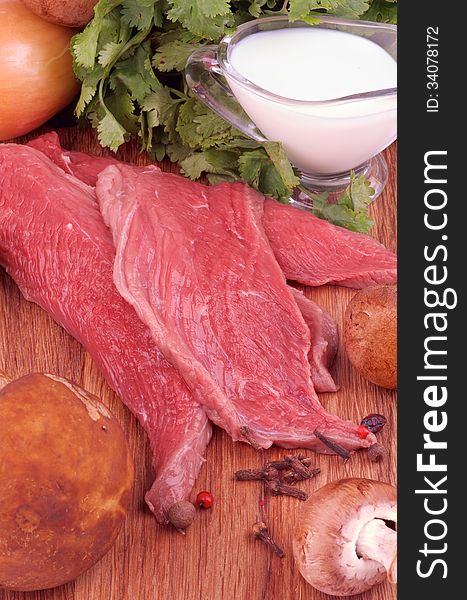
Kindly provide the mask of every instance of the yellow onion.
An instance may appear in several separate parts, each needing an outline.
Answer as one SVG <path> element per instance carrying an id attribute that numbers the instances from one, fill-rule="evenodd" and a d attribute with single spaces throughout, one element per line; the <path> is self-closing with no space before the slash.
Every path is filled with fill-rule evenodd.
<path id="1" fill-rule="evenodd" d="M 71 56 L 69 48 L 70 40 L 75 31 L 69 28 L 53 24 L 42 19 L 26 8 L 20 0 L 0 0 L 0 20 L 2 27 L 0 42 L 0 141 L 11 139 L 31 131 L 46 121 L 72 101 L 79 89 L 78 83 L 73 73 Z"/>

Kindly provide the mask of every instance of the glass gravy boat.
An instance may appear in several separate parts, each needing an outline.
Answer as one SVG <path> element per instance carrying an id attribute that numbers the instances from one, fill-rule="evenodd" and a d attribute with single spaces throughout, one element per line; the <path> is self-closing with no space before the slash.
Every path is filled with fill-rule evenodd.
<path id="1" fill-rule="evenodd" d="M 393 25 L 361 21 L 353 21 L 323 16 L 317 25 L 309 25 L 300 21 L 290 22 L 287 16 L 277 16 L 250 21 L 238 27 L 234 33 L 223 38 L 218 46 L 207 46 L 194 52 L 186 64 L 186 80 L 195 95 L 223 118 L 252 139 L 260 142 L 268 140 L 281 142 L 290 161 L 301 173 L 301 184 L 311 192 L 339 192 L 348 185 L 351 171 L 366 175 L 375 191 L 373 198 L 379 196 L 387 181 L 387 164 L 380 152 L 394 141 L 397 135 L 397 88 L 383 89 L 326 100 L 312 101 L 290 99 L 265 90 L 248 80 L 231 65 L 229 59 L 233 47 L 242 39 L 257 32 L 288 28 L 317 27 L 342 31 L 367 38 L 380 46 L 396 60 L 397 44 L 397 27 Z"/>

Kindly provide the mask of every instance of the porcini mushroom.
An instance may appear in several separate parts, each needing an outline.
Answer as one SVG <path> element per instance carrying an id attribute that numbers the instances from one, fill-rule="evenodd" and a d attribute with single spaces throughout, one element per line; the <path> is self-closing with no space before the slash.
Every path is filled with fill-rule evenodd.
<path id="1" fill-rule="evenodd" d="M 294 558 L 303 577 L 315 588 L 330 595 L 339 596 L 355 595 L 364 592 L 387 579 L 393 583 L 397 581 L 396 550 L 397 497 L 395 487 L 387 483 L 361 478 L 349 478 L 329 483 L 313 493 L 301 507 L 293 541 Z"/>

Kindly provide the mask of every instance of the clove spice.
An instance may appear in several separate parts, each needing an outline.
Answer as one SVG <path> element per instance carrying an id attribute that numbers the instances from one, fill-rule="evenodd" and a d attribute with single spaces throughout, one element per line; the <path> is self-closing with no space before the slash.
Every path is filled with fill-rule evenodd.
<path id="1" fill-rule="evenodd" d="M 265 479 L 265 469 L 247 469 L 245 470 L 240 470 L 235 473 L 235 479 L 238 481 L 261 480 Z"/>
<path id="2" fill-rule="evenodd" d="M 350 452 L 318 431 L 316 428 L 313 433 L 321 442 L 332 450 L 346 461 L 350 458 Z"/>
<path id="3" fill-rule="evenodd" d="M 238 481 L 263 481 L 266 490 L 270 492 L 273 496 L 284 495 L 294 497 L 301 500 L 305 500 L 309 497 L 306 492 L 297 489 L 294 485 L 299 482 L 310 479 L 320 473 L 320 468 L 311 468 L 311 458 L 300 455 L 296 456 L 292 455 L 286 455 L 282 460 L 270 461 L 265 464 L 262 469 L 254 469 L 240 470 L 235 473 L 235 479 Z"/>
<path id="4" fill-rule="evenodd" d="M 271 550 L 281 558 L 285 556 L 284 552 L 274 541 L 270 535 L 267 527 L 265 523 L 260 521 L 253 524 L 253 533 L 256 539 L 263 541 Z"/>
<path id="5" fill-rule="evenodd" d="M 280 479 L 286 477 L 289 479 L 288 483 L 309 479 L 320 473 L 320 468 L 311 469 L 311 458 L 298 455 L 300 456 L 286 456 L 283 460 L 267 462 L 262 469 L 252 469 L 240 470 L 235 473 L 235 478 L 237 481 L 260 480 L 270 481 L 276 479 Z M 286 474 L 280 473 L 287 470 Z"/>
<path id="6" fill-rule="evenodd" d="M 261 480 L 269 481 L 275 479 L 279 477 L 279 470 L 272 466 L 270 466 L 268 462 L 263 469 L 254 469 L 240 470 L 235 473 L 235 479 L 238 481 Z"/>
<path id="7" fill-rule="evenodd" d="M 282 478 L 281 478 L 283 482 L 293 485 L 306 479 L 311 479 L 322 471 L 318 468 L 314 469 L 310 469 L 310 474 L 306 477 L 304 477 L 291 468 L 287 471 L 283 472 Z"/>
<path id="8" fill-rule="evenodd" d="M 266 484 L 266 488 L 273 496 L 284 495 L 290 496 L 302 500 L 308 500 L 308 494 L 304 491 L 290 485 L 284 484 L 277 480 L 273 481 L 268 481 Z"/>

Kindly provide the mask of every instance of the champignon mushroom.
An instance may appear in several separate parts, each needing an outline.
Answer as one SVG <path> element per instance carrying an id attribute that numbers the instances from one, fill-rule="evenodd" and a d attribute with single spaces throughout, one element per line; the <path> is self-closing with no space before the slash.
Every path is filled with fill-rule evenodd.
<path id="1" fill-rule="evenodd" d="M 313 493 L 300 511 L 293 541 L 294 558 L 303 577 L 315 588 L 325 593 L 336 596 L 354 595 L 364 592 L 387 579 L 393 583 L 397 581 L 396 550 L 397 497 L 395 487 L 386 483 L 360 478 L 349 478 L 329 483 Z"/>

